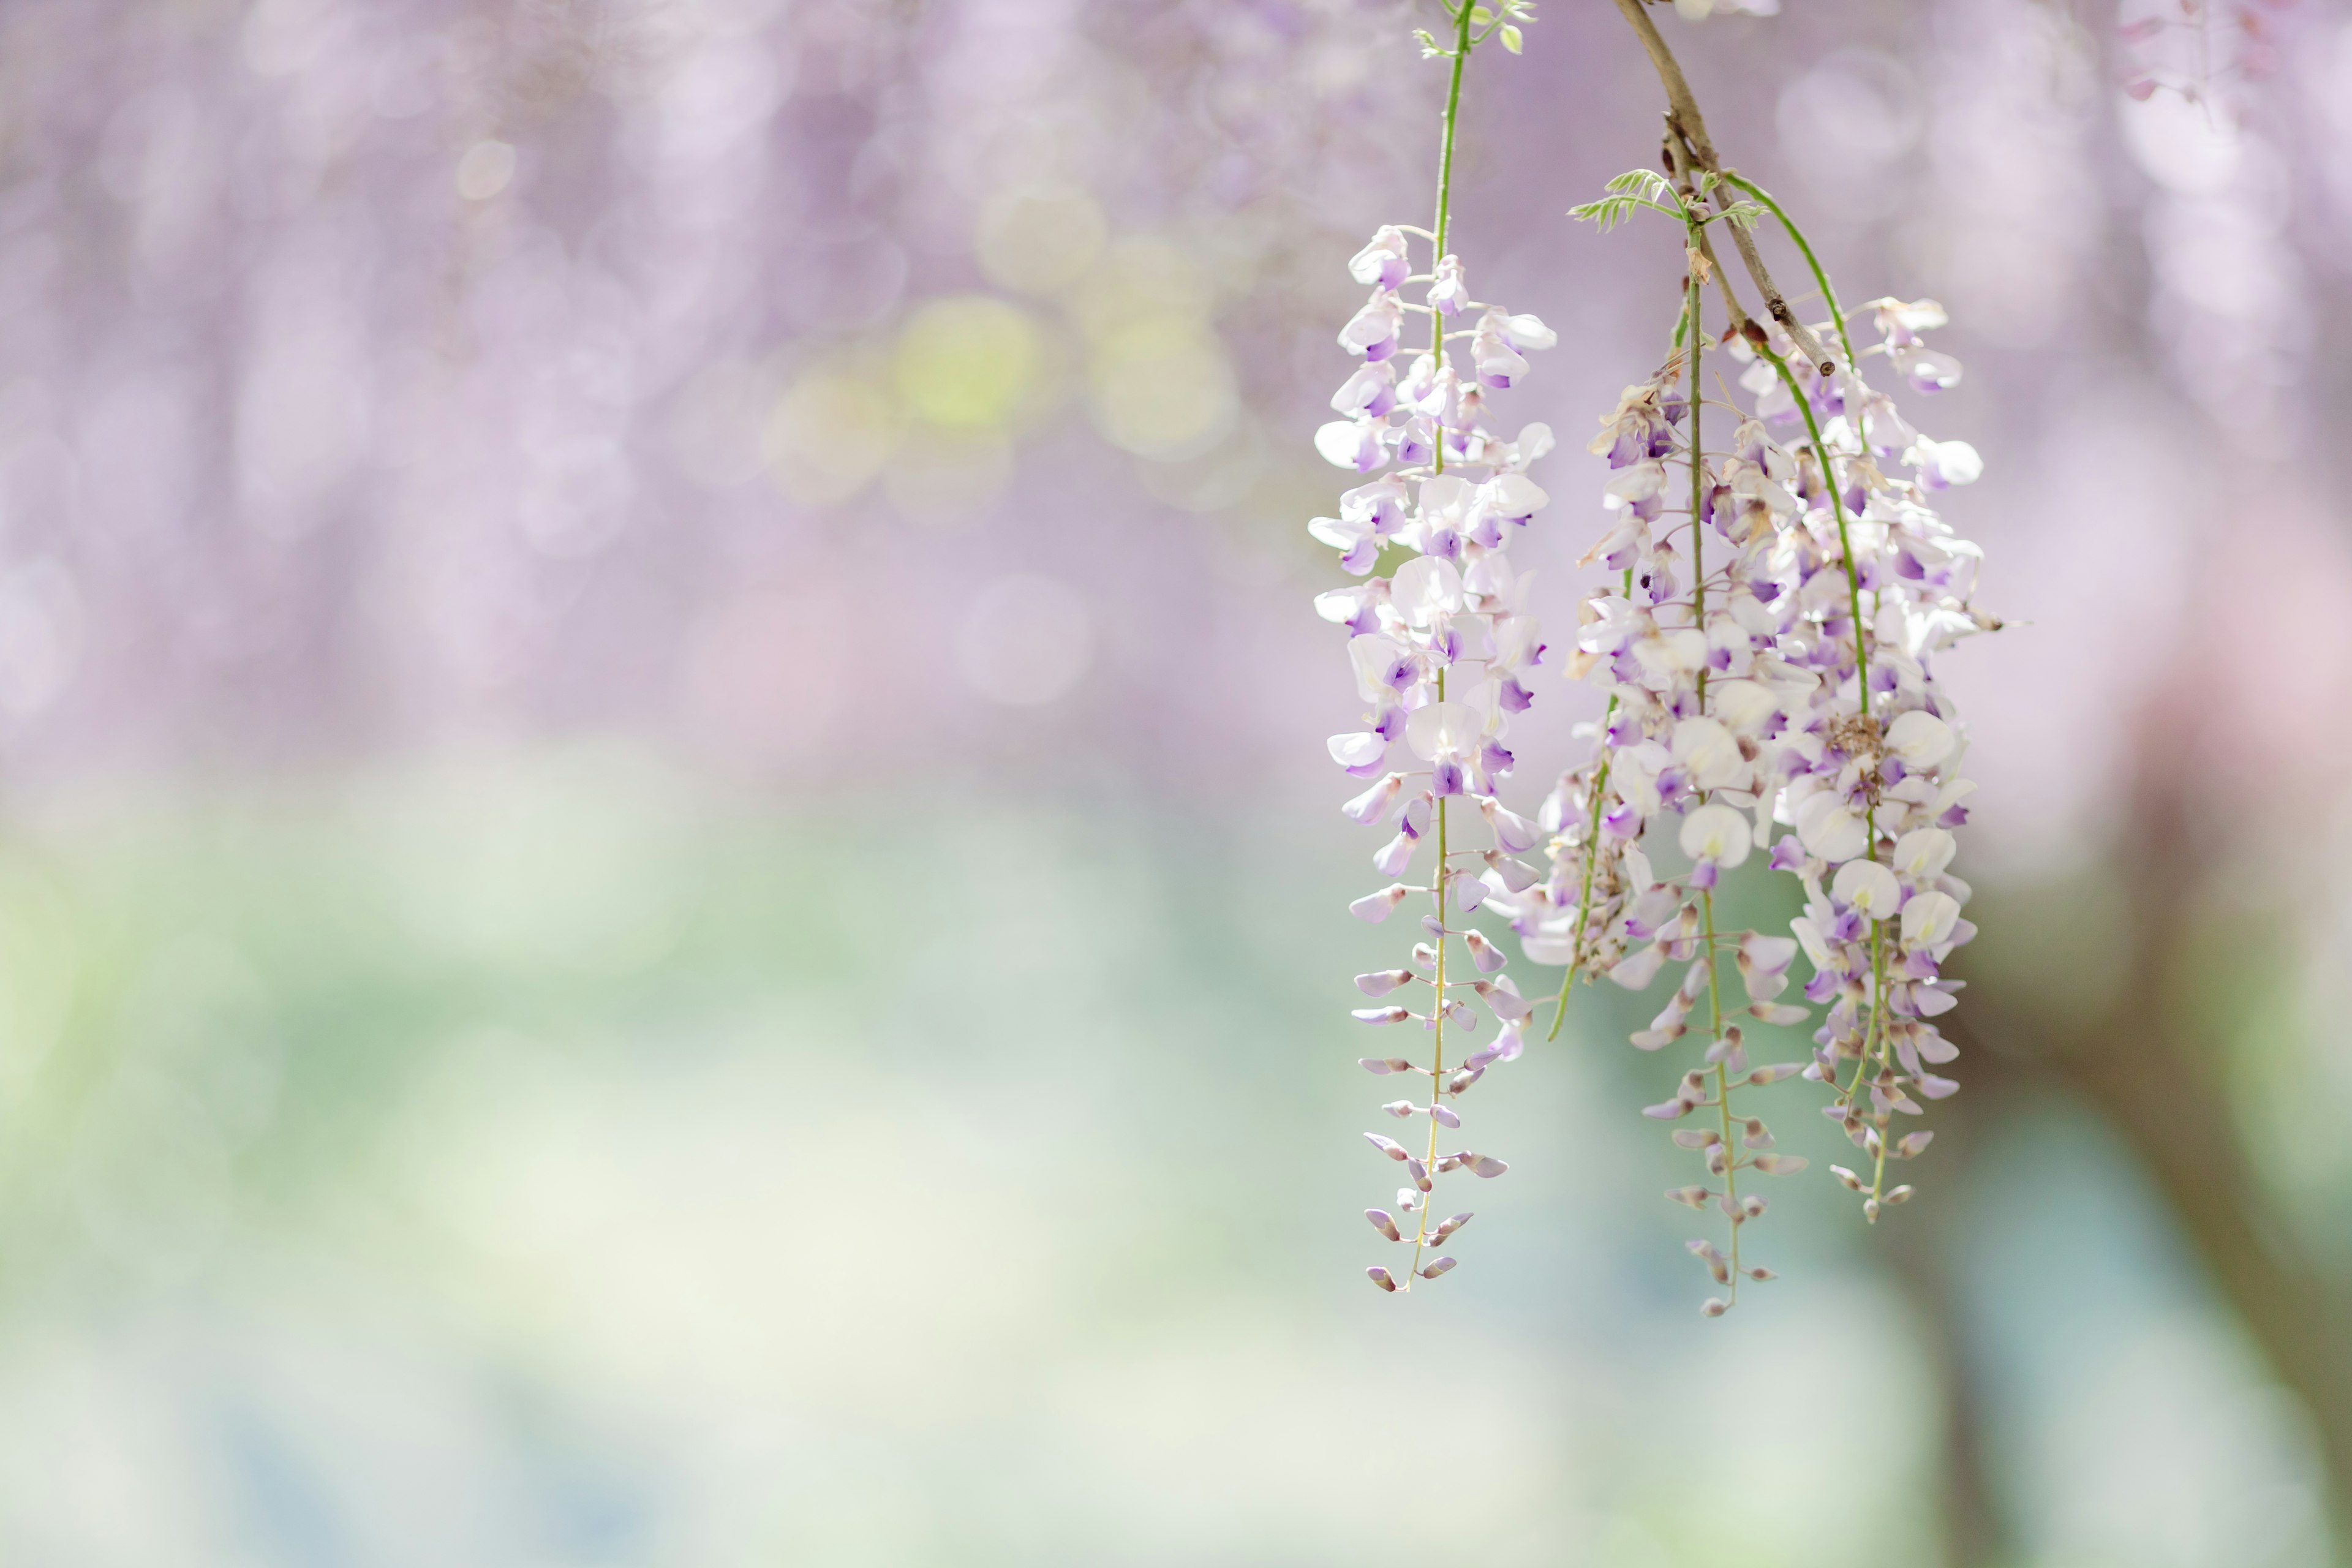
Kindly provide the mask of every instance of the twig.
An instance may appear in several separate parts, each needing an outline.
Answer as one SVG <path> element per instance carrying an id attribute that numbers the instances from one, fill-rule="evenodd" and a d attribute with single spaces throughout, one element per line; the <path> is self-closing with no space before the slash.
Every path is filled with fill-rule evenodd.
<path id="1" fill-rule="evenodd" d="M 1616 0 L 1619 8 L 1641 39 L 1667 95 L 1670 154 L 1673 143 L 1679 141 L 1695 167 L 1720 179 L 1726 174 L 1714 149 L 1695 97 L 1674 56 L 1644 8 L 1643 0 Z M 1748 272 L 1764 300 L 1767 313 L 1786 331 L 1796 346 L 1823 376 L 1834 374 L 1835 364 L 1815 335 L 1795 315 L 1766 267 L 1750 234 L 1737 222 L 1730 224 L 1733 241 Z M 1735 305 L 1735 326 L 1740 318 Z M 1728 296 L 1727 281 L 1722 288 Z"/>

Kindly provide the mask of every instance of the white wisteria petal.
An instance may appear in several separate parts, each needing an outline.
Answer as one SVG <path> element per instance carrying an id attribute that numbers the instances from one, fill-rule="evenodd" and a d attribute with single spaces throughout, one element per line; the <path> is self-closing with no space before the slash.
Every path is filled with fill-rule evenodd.
<path id="1" fill-rule="evenodd" d="M 1715 803 L 1699 806 L 1685 816 L 1679 834 L 1679 844 L 1685 855 L 1696 860 L 1709 859 L 1726 868 L 1737 868 L 1746 860 L 1751 846 L 1750 825 L 1744 815 L 1729 805 Z"/>
<path id="2" fill-rule="evenodd" d="M 1761 729 L 1780 708 L 1779 697 L 1768 687 L 1752 679 L 1727 679 L 1712 681 L 1708 689 L 1711 706 L 1717 718 L 1735 733 L 1752 735 Z"/>
<path id="3" fill-rule="evenodd" d="M 1410 270 L 1406 238 L 1395 226 L 1383 226 L 1376 230 L 1370 241 L 1349 260 L 1349 272 L 1358 283 L 1392 288 L 1403 281 Z"/>
<path id="4" fill-rule="evenodd" d="M 1931 890 L 1914 895 L 1903 907 L 1901 926 L 1904 943 L 1912 948 L 1933 948 L 1949 939 L 1959 918 L 1960 907 L 1957 900 L 1941 891 Z"/>
<path id="5" fill-rule="evenodd" d="M 1790 930 L 1816 971 L 1827 970 L 1834 964 L 1835 960 L 1817 924 L 1811 918 L 1800 917 L 1790 921 Z"/>
<path id="6" fill-rule="evenodd" d="M 1635 658 L 1646 668 L 1661 674 L 1689 674 L 1704 667 L 1708 648 L 1704 634 L 1693 628 L 1661 629 L 1633 644 Z"/>
<path id="7" fill-rule="evenodd" d="M 1609 978 L 1628 989 L 1638 990 L 1647 987 L 1664 963 L 1664 952 L 1663 946 L 1654 943 L 1637 950 L 1622 960 L 1610 970 Z"/>
<path id="8" fill-rule="evenodd" d="M 1462 584 L 1459 572 L 1450 561 L 1421 555 L 1399 566 L 1391 582 L 1391 602 L 1408 625 L 1419 629 L 1428 627 L 1438 616 L 1452 613 L 1462 608 Z"/>
<path id="9" fill-rule="evenodd" d="M 1922 436 L 1906 453 L 1906 460 L 1922 470 L 1923 476 L 1932 487 L 1941 488 L 1971 484 L 1981 477 L 1983 467 L 1981 457 L 1971 444 L 1959 440 L 1937 442 Z"/>
<path id="10" fill-rule="evenodd" d="M 1604 499 L 1620 504 L 1642 500 L 1660 493 L 1666 482 L 1665 468 L 1662 462 L 1652 460 L 1632 465 L 1614 473 L 1604 488 Z"/>
<path id="11" fill-rule="evenodd" d="M 1832 899 L 1874 920 L 1890 919 L 1900 906 L 1903 892 L 1895 877 L 1887 868 L 1872 860 L 1852 859 L 1841 867 L 1831 885 Z"/>
<path id="12" fill-rule="evenodd" d="M 1956 742 L 1952 730 L 1943 720 L 1922 710 L 1914 710 L 1896 718 L 1885 733 L 1885 749 L 1913 769 L 1930 769 L 1950 753 Z"/>
<path id="13" fill-rule="evenodd" d="M 1318 517 L 1310 521 L 1308 527 L 1310 536 L 1324 543 L 1344 551 L 1351 548 L 1370 535 L 1373 524 L 1369 517 L 1355 519 Z"/>
<path id="14" fill-rule="evenodd" d="M 1831 792 L 1820 792 L 1807 797 L 1794 808 L 1795 824 L 1800 840 L 1810 854 L 1831 863 L 1848 861 L 1864 853 L 1868 839 L 1865 816 L 1848 807 L 1842 799 Z"/>
<path id="15" fill-rule="evenodd" d="M 1733 734 L 1720 723 L 1702 714 L 1683 720 L 1675 729 L 1672 743 L 1673 755 L 1685 766 L 1694 786 L 1705 790 L 1731 786 L 1746 776 L 1747 763 Z"/>
<path id="16" fill-rule="evenodd" d="M 1558 340 L 1557 332 L 1547 326 L 1539 317 L 1530 312 L 1507 316 L 1503 323 L 1503 331 L 1518 349 L 1540 351 L 1556 346 Z"/>
<path id="17" fill-rule="evenodd" d="M 1328 422 L 1318 427 L 1314 440 L 1317 451 L 1334 466 L 1365 473 L 1380 466 L 1384 455 L 1380 426 L 1371 420 L 1360 418 Z"/>
<path id="18" fill-rule="evenodd" d="M 1495 515 L 1508 520 L 1524 520 L 1548 505 L 1549 497 L 1546 491 L 1520 473 L 1504 473 L 1486 482 L 1483 488 Z"/>
<path id="19" fill-rule="evenodd" d="M 1475 488 L 1456 473 L 1431 477 L 1420 482 L 1417 493 L 1417 504 L 1423 516 L 1433 521 L 1458 521 L 1465 513 L 1475 494 Z"/>
<path id="20" fill-rule="evenodd" d="M 1425 761 L 1434 761 L 1443 756 L 1459 757 L 1475 751 L 1482 737 L 1483 726 L 1476 711 L 1465 701 L 1449 700 L 1432 703 L 1412 712 L 1407 720 L 1406 741 L 1415 755 Z"/>
<path id="21" fill-rule="evenodd" d="M 1349 652 L 1361 699 L 1369 703 L 1392 702 L 1399 691 L 1399 680 L 1411 670 L 1411 652 L 1398 640 L 1385 633 L 1370 633 L 1350 638 Z"/>
<path id="22" fill-rule="evenodd" d="M 1935 826 L 1912 830 L 1901 836 L 1895 843 L 1893 858 L 1896 869 L 1922 883 L 1940 876 L 1956 854 L 1957 841 L 1950 832 Z"/>

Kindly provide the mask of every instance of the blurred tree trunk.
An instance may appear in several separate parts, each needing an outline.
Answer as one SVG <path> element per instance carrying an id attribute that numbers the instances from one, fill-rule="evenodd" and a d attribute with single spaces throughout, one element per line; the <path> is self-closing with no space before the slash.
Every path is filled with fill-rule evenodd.
<path id="1" fill-rule="evenodd" d="M 2085 1025 L 2058 1031 L 2021 1009 L 2018 995 L 1971 993 L 1971 1035 L 1961 1035 L 1975 1080 L 2044 1071 L 2106 1116 L 2152 1175 L 2181 1227 L 2281 1380 L 2301 1397 L 2315 1422 L 2323 1453 L 2340 1561 L 2352 1510 L 2352 1295 L 2276 1220 L 2234 1114 L 2223 1072 L 2222 1045 L 2201 1033 L 2189 988 L 2213 959 L 2198 950 L 2198 911 L 2224 852 L 2197 833 L 2197 823 L 2220 814 L 2202 812 L 2175 737 L 2143 747 L 2126 853 L 2111 873 L 2123 879 L 2127 967 L 2111 1006 Z"/>

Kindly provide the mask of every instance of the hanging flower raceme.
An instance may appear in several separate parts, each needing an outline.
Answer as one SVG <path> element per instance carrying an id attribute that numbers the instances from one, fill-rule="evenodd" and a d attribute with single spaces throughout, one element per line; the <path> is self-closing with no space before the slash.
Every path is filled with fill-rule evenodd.
<path id="1" fill-rule="evenodd" d="M 1969 445 L 1923 437 L 1863 372 L 1877 361 L 1916 393 L 1940 391 L 1959 380 L 1959 363 L 1926 345 L 1924 333 L 1946 323 L 1940 305 L 1884 299 L 1864 306 L 1880 342 L 1850 354 L 1833 375 L 1819 375 L 1764 332 L 1741 381 L 1761 416 L 1805 440 L 1799 455 L 1807 477 L 1792 554 L 1801 568 L 1792 587 L 1793 618 L 1783 641 L 1810 644 L 1823 679 L 1813 702 L 1791 714 L 1777 821 L 1788 826 L 1774 847 L 1773 864 L 1801 878 L 1807 910 L 1791 926 L 1814 970 L 1804 994 L 1826 1008 L 1807 1076 L 1831 1086 L 1830 1113 L 1865 1155 L 1867 1173 L 1832 1167 L 1873 1219 L 1912 1190 L 1886 1184 L 1885 1162 L 1920 1153 L 1933 1133 L 1895 1128 L 1958 1086 L 1937 1070 L 1958 1054 L 1932 1021 L 1955 1007 L 1959 983 L 1941 975 L 1950 952 L 1975 934 L 1961 912 L 1970 889 L 1948 871 L 1974 785 L 1959 773 L 1966 731 L 1937 674 L 1939 656 L 1963 637 L 1999 626 L 1974 605 L 1980 553 L 1933 510 L 1937 492 L 1977 479 L 1981 463 Z"/>
<path id="2" fill-rule="evenodd" d="M 1366 728 L 1330 738 L 1331 758 L 1366 786 L 1341 808 L 1353 822 L 1393 829 L 1371 858 L 1387 885 L 1354 901 L 1351 913 L 1378 923 L 1409 903 L 1420 909 L 1419 935 L 1401 966 L 1356 977 L 1368 1005 L 1353 1016 L 1370 1026 L 1417 1026 L 1427 1050 L 1363 1058 L 1367 1071 L 1405 1079 L 1412 1091 L 1381 1109 L 1416 1130 L 1405 1140 L 1368 1132 L 1372 1147 L 1404 1169 L 1393 1207 L 1365 1211 L 1375 1231 L 1412 1249 L 1400 1268 L 1371 1267 L 1371 1280 L 1391 1292 L 1450 1271 L 1455 1260 L 1435 1253 L 1471 1215 L 1434 1219 L 1435 1182 L 1448 1173 L 1498 1177 L 1506 1163 L 1472 1146 L 1439 1152 L 1464 1125 L 1456 1102 L 1494 1064 L 1517 1058 L 1531 1006 L 1506 974 L 1506 953 L 1463 919 L 1489 899 L 1527 893 L 1541 874 L 1517 857 L 1540 846 L 1544 832 L 1498 798 L 1517 762 L 1508 743 L 1511 720 L 1533 701 L 1529 680 L 1545 650 L 1528 602 L 1533 576 L 1514 568 L 1508 546 L 1549 499 L 1526 471 L 1554 445 L 1548 426 L 1532 423 L 1507 437 L 1495 422 L 1488 395 L 1516 385 L 1555 335 L 1538 319 L 1475 300 L 1463 260 L 1447 247 L 1447 192 L 1442 174 L 1435 229 L 1383 226 L 1349 264 L 1350 275 L 1371 292 L 1338 338 L 1361 362 L 1331 399 L 1339 417 L 1317 432 L 1316 447 L 1331 463 L 1366 477 L 1308 531 L 1339 552 L 1340 567 L 1364 581 L 1318 596 L 1318 613 L 1349 630 L 1348 652 Z M 1444 140 L 1448 170 L 1462 68 L 1475 45 L 1499 31 L 1515 53 L 1522 6 L 1464 7 L 1454 15 L 1453 65 Z M 1426 342 L 1398 373 L 1408 336 Z M 1490 1041 L 1468 1047 L 1487 1018 L 1496 1026 Z"/>
<path id="3" fill-rule="evenodd" d="M 1680 73 L 1636 0 L 1619 0 L 1669 87 L 1668 178 L 1636 170 L 1577 214 L 1607 227 L 1646 209 L 1679 224 L 1686 262 L 1682 310 L 1664 364 L 1606 414 L 1590 449 L 1607 462 L 1602 527 L 1581 563 L 1606 575 L 1580 603 L 1566 672 L 1604 694 L 1589 758 L 1559 774 L 1532 823 L 1502 803 L 1499 791 L 1519 764 L 1509 732 L 1546 651 L 1509 544 L 1547 500 L 1527 471 L 1553 444 L 1541 424 L 1506 436 L 1488 406 L 1554 339 L 1540 321 L 1479 300 L 1448 235 L 1448 182 L 1464 66 L 1477 42 L 1496 35 L 1516 53 L 1523 5 L 1451 6 L 1452 47 L 1423 35 L 1425 52 L 1452 62 L 1435 226 L 1384 226 L 1349 264 L 1368 296 L 1338 336 L 1359 363 L 1337 392 L 1317 449 L 1360 479 L 1311 531 L 1360 582 L 1319 596 L 1318 612 L 1345 628 L 1365 727 L 1330 739 L 1333 761 L 1361 782 L 1344 814 L 1385 832 L 1372 862 L 1386 882 L 1350 907 L 1375 923 L 1414 905 L 1422 929 L 1402 964 L 1357 976 L 1367 1026 L 1419 1025 L 1429 1048 L 1361 1060 L 1411 1090 L 1381 1109 L 1412 1131 L 1366 1135 L 1410 1180 L 1369 1222 L 1411 1257 L 1368 1272 L 1391 1292 L 1454 1268 L 1437 1250 L 1470 1215 L 1433 1222 L 1440 1177 L 1502 1174 L 1504 1162 L 1472 1146 L 1438 1152 L 1464 1125 L 1459 1100 L 1495 1064 L 1520 1055 L 1533 1008 L 1505 973 L 1506 953 L 1466 920 L 1480 909 L 1508 921 L 1529 960 L 1566 967 L 1553 1033 L 1580 973 L 1642 990 L 1674 971 L 1664 1005 L 1631 1040 L 1643 1051 L 1678 1054 L 1670 1096 L 1644 1109 L 1703 1163 L 1706 1176 L 1666 1195 L 1728 1224 L 1688 1247 L 1724 1290 L 1702 1308 L 1717 1316 L 1771 1271 L 1743 1257 L 1743 1231 L 1767 1211 L 1751 1178 L 1803 1170 L 1804 1159 L 1780 1152 L 1748 1092 L 1800 1075 L 1828 1087 L 1828 1112 L 1864 1153 L 1867 1170 L 1832 1167 L 1874 1219 L 1912 1190 L 1886 1184 L 1886 1161 L 1918 1155 L 1933 1134 L 1897 1123 L 1958 1087 L 1941 1070 L 1958 1055 L 1935 1021 L 1957 1005 L 1948 957 L 1970 938 L 1967 885 L 1949 873 L 1967 814 L 1966 732 L 1937 675 L 1942 654 L 1960 637 L 1997 625 L 1974 606 L 1979 553 L 1936 514 L 1940 493 L 1979 477 L 1974 448 L 1917 432 L 1885 388 L 1928 395 L 1957 384 L 1962 368 L 1927 340 L 1945 321 L 1933 301 L 1879 300 L 1846 315 L 1805 241 L 1766 192 L 1716 163 Z M 1798 879 L 1806 902 L 1786 934 L 1720 925 L 1717 890 L 1751 861 Z M 1748 231 L 1769 216 L 1781 223 L 1813 271 L 1831 320 L 1810 328 L 1790 310 Z M 1750 1061 L 1757 1030 L 1811 1024 L 1809 1060 Z M 1768 310 L 1750 320 L 1713 247 L 1728 234 Z M 1704 395 L 1708 352 L 1737 360 L 1746 405 Z M 1710 340 L 1701 307 L 1709 282 L 1720 289 L 1727 327 Z M 1853 330 L 1867 317 L 1876 341 L 1857 351 Z M 1492 1041 L 1463 1050 L 1491 1018 Z"/>
<path id="4" fill-rule="evenodd" d="M 1701 1155 L 1709 1178 L 1667 1195 L 1729 1221 L 1728 1244 L 1696 1239 L 1690 1248 L 1727 1292 L 1705 1303 L 1710 1316 L 1736 1302 L 1738 1280 L 1770 1278 L 1740 1259 L 1741 1228 L 1765 1209 L 1739 1178 L 1801 1170 L 1803 1159 L 1777 1152 L 1768 1126 L 1734 1105 L 1737 1091 L 1801 1075 L 1832 1085 L 1831 1112 L 1873 1160 L 1868 1177 L 1837 1167 L 1872 1217 L 1910 1191 L 1885 1186 L 1885 1160 L 1917 1154 L 1930 1134 L 1895 1132 L 1890 1122 L 1956 1087 L 1932 1070 L 1956 1054 L 1929 1020 L 1954 1005 L 1941 963 L 1973 931 L 1959 915 L 1969 889 L 1948 872 L 1969 785 L 1956 772 L 1963 741 L 1952 706 L 1933 678 L 1937 654 L 1987 622 L 1972 606 L 1978 553 L 1931 510 L 1932 493 L 1977 477 L 1973 449 L 1919 437 L 1853 362 L 1819 375 L 1787 341 L 1744 321 L 1717 344 L 1746 363 L 1740 384 L 1756 397 L 1718 452 L 1703 440 L 1701 298 L 1707 225 L 1748 220 L 1764 209 L 1636 172 L 1580 214 L 1610 223 L 1639 205 L 1682 219 L 1692 265 L 1674 355 L 1653 381 L 1626 390 L 1591 446 L 1612 468 L 1601 498 L 1609 521 L 1584 561 L 1613 576 L 1584 599 L 1568 672 L 1607 694 L 1593 759 L 1562 777 L 1541 817 L 1552 837 L 1549 874 L 1525 890 L 1497 897 L 1530 958 L 1643 989 L 1671 964 L 1681 972 L 1664 1007 L 1633 1044 L 1661 1052 L 1703 1024 L 1705 1047 L 1648 1116 L 1678 1123 L 1674 1141 Z M 1769 864 L 1801 879 L 1808 905 L 1788 936 L 1717 929 L 1713 897 L 1720 877 L 1769 850 Z M 1872 306 L 1882 341 L 1873 351 L 1915 390 L 1949 386 L 1960 367 L 1923 342 L 1941 309 L 1885 300 Z M 1801 995 L 1823 1010 L 1811 1062 L 1750 1065 L 1744 1028 L 1806 1021 L 1811 1009 L 1785 997 L 1801 949 L 1813 970 Z M 1661 877 L 1654 853 L 1687 868 Z"/>

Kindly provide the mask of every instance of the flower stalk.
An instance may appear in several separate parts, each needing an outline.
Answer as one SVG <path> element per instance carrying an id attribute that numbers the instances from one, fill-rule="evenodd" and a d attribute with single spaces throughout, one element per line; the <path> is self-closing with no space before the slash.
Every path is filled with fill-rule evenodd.
<path id="1" fill-rule="evenodd" d="M 1367 1269 L 1376 1286 L 1398 1293 L 1452 1270 L 1454 1258 L 1433 1255 L 1471 1215 L 1436 1219 L 1431 1208 L 1437 1178 L 1458 1171 L 1490 1179 L 1505 1173 L 1505 1162 L 1474 1149 L 1440 1152 L 1440 1130 L 1462 1127 L 1458 1100 L 1495 1063 L 1517 1058 L 1530 1005 L 1505 973 L 1505 952 L 1465 919 L 1496 892 L 1527 887 L 1538 873 L 1515 858 L 1538 843 L 1538 830 L 1497 796 L 1517 761 L 1505 742 L 1510 719 L 1534 700 L 1523 681 L 1544 652 L 1528 605 L 1530 578 L 1511 567 L 1508 542 L 1549 500 L 1525 472 L 1554 443 L 1548 426 L 1532 423 L 1507 440 L 1491 421 L 1490 398 L 1528 374 L 1525 355 L 1557 341 L 1539 319 L 1474 300 L 1452 240 L 1451 179 L 1467 60 L 1490 37 L 1518 52 L 1525 1 L 1448 4 L 1449 40 L 1422 35 L 1424 54 L 1449 61 L 1433 228 L 1383 226 L 1349 266 L 1372 295 L 1339 334 L 1340 344 L 1363 362 L 1331 401 L 1339 417 L 1317 433 L 1318 451 L 1367 480 L 1341 497 L 1339 517 L 1315 519 L 1309 533 L 1340 551 L 1340 566 L 1363 583 L 1318 596 L 1318 614 L 1344 626 L 1368 730 L 1330 737 L 1331 756 L 1353 776 L 1378 781 L 1342 808 L 1360 824 L 1393 823 L 1398 833 L 1372 859 L 1394 882 L 1349 907 L 1375 923 L 1417 896 L 1431 900 L 1407 965 L 1356 977 L 1367 996 L 1427 998 L 1427 1012 L 1397 1001 L 1355 1011 L 1357 1019 L 1375 1026 L 1419 1023 L 1432 1037 L 1427 1066 L 1401 1056 L 1361 1058 L 1366 1070 L 1429 1083 L 1426 1105 L 1408 1097 L 1381 1108 L 1398 1120 L 1427 1119 L 1419 1152 L 1377 1132 L 1366 1137 L 1409 1176 L 1396 1208 L 1365 1211 L 1377 1233 L 1412 1248 L 1402 1280 L 1386 1266 Z M 1429 346 L 1400 377 L 1396 359 L 1405 317 L 1429 315 Z M 1474 1001 L 1496 1021 L 1498 1039 L 1449 1064 L 1448 1046 L 1480 1025 Z M 1488 828 L 1491 847 L 1463 848 L 1464 806 L 1474 806 Z M 1431 838 L 1436 854 L 1426 882 L 1402 881 Z M 1400 741 L 1418 765 L 1391 767 L 1391 751 Z M 1427 243 L 1427 270 L 1412 268 L 1413 239 Z M 1458 366 L 1449 343 L 1466 343 L 1467 366 Z M 1389 576 L 1371 575 L 1381 561 L 1402 558 Z M 1423 299 L 1407 302 L 1399 290 L 1423 284 Z"/>

